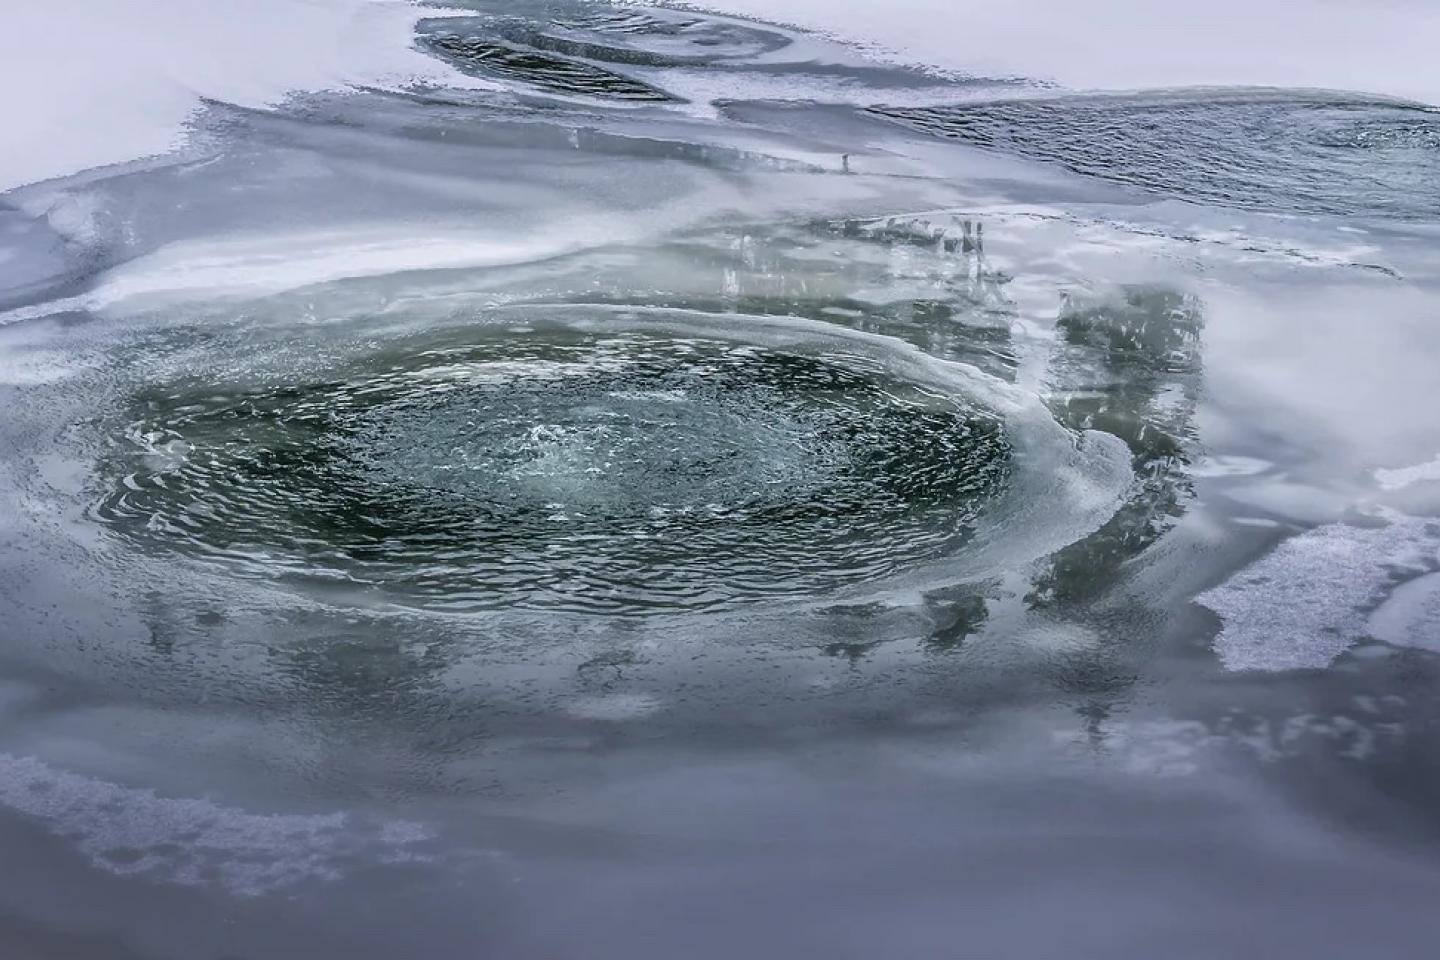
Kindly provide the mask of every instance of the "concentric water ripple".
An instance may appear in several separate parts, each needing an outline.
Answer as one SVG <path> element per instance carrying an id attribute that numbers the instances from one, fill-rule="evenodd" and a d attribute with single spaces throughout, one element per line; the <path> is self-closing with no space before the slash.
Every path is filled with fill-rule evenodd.
<path id="1" fill-rule="evenodd" d="M 92 513 L 115 534 L 151 550 L 219 563 L 239 573 L 376 589 L 399 602 L 446 608 L 696 609 L 764 599 L 813 595 L 846 584 L 872 582 L 963 549 L 983 513 L 1006 484 L 1013 452 L 1000 416 L 931 386 L 902 379 L 863 356 L 809 353 L 702 337 L 554 330 L 486 337 L 415 341 L 350 361 L 327 378 L 277 387 L 223 391 L 196 381 L 151 388 L 136 399 L 133 421 L 113 443 L 100 472 L 108 488 Z"/>

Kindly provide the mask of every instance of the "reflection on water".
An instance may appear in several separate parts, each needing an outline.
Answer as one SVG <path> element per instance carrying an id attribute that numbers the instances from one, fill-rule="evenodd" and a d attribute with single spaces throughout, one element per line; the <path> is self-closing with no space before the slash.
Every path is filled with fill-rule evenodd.
<path id="1" fill-rule="evenodd" d="M 1096 534 L 1059 552 L 1035 585 L 1035 603 L 1066 606 L 1093 601 L 1114 583 L 1122 565 L 1158 539 L 1182 513 L 1194 489 L 1187 475 L 1195 436 L 1192 420 L 1200 387 L 1201 305 L 1195 298 L 1161 288 L 1130 287 L 1093 302 L 1067 301 L 1056 324 L 1074 356 L 1058 355 L 1050 373 L 1060 420 L 1076 428 L 1099 429 L 1123 439 L 1131 450 L 1137 485 L 1124 506 Z"/>

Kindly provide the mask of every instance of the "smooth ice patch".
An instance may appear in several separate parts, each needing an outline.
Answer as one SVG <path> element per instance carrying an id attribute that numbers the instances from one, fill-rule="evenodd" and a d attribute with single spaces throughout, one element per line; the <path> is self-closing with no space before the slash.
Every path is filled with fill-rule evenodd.
<path id="1" fill-rule="evenodd" d="M 351 85 L 392 86 L 418 80 L 473 87 L 481 84 L 413 48 L 414 24 L 438 11 L 401 0 L 249 0 L 242 6 L 181 0 L 88 0 L 72 9 L 39 0 L 6 0 L 0 7 L 0 114 L 5 120 L 7 149 L 0 151 L 0 192 L 25 183 L 169 151 L 181 140 L 187 118 L 207 99 L 253 107 L 273 106 L 295 91 L 341 89 Z"/>
<path id="2" fill-rule="evenodd" d="M 1372 638 L 1394 646 L 1415 647 L 1440 652 L 1440 573 L 1432 573 L 1407 582 L 1397 587 L 1387 600 L 1372 613 L 1368 621 L 1366 631 Z"/>
<path id="3" fill-rule="evenodd" d="M 1229 498 L 1248 507 L 1261 510 L 1300 524 L 1320 524 L 1332 522 L 1343 516 L 1351 504 L 1351 500 L 1341 494 L 1313 485 L 1277 478 L 1272 480 L 1264 479 L 1226 492 Z"/>
<path id="4" fill-rule="evenodd" d="M 1235 525 L 1242 526 L 1271 529 L 1279 528 L 1282 524 L 1278 521 L 1272 519 L 1260 517 L 1237 516 L 1230 518 L 1230 522 Z"/>
<path id="5" fill-rule="evenodd" d="M 1272 463 L 1263 459 L 1243 456 L 1212 456 L 1204 458 L 1190 470 L 1193 476 L 1205 478 L 1215 478 L 1251 476 L 1266 472 L 1273 467 Z"/>
<path id="6" fill-rule="evenodd" d="M 1440 561 L 1440 521 L 1390 513 L 1387 526 L 1365 527 L 1339 523 L 1319 527 L 1281 543 L 1277 548 L 1224 583 L 1200 595 L 1196 601 L 1217 613 L 1225 622 L 1213 646 L 1227 669 L 1275 671 L 1326 667 L 1373 628 L 1375 620 L 1367 614 L 1385 600 L 1384 611 L 1401 593 L 1392 585 L 1405 570 L 1420 572 Z M 1418 615 L 1411 601 L 1402 597 L 1398 606 L 1380 620 L 1382 629 L 1406 631 Z"/>
<path id="7" fill-rule="evenodd" d="M 518 239 L 461 227 L 430 227 L 418 232 L 379 226 L 352 225 L 342 230 L 231 237 L 217 240 L 176 243 L 130 262 L 106 274 L 84 305 L 92 309 L 112 308 L 131 298 L 209 299 L 219 295 L 262 296 L 329 281 L 423 270 L 479 268 L 528 263 L 575 251 L 602 241 L 628 235 L 623 226 L 602 220 L 573 222 L 565 232 Z"/>
<path id="8" fill-rule="evenodd" d="M 1389 491 L 1396 491 L 1420 482 L 1440 480 L 1440 454 L 1434 459 L 1428 462 L 1407 467 L 1392 469 L 1379 468 L 1373 471 L 1373 475 L 1382 489 Z"/>

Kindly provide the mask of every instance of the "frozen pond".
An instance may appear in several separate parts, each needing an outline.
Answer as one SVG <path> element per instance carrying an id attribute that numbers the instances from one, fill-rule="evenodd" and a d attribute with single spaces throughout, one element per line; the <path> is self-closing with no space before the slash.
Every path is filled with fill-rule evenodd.
<path id="1" fill-rule="evenodd" d="M 693 9 L 471 0 L 432 9 L 326 1 L 302 7 L 272 46 L 254 22 L 233 37 L 292 65 L 249 87 L 195 53 L 170 62 L 189 93 L 135 84 L 126 102 L 156 123 L 128 149 L 98 136 L 6 161 L 0 212 L 0 843 L 0 955 L 19 958 L 530 957 L 1421 957 L 1435 949 L 1440 862 L 1440 112 L 1380 72 L 1374 94 L 1329 92 L 1310 74 L 1256 75 L 1241 43 L 1228 67 L 1246 85 L 1093 93 L 958 62 L 874 25 L 881 53 L 795 28 Z M 201 7 L 173 30 L 205 37 L 231 17 Z M 323 39 L 306 72 L 294 66 L 307 29 Z M 1058 60 L 1059 79 L 1114 87 Z M 39 131 L 50 116 L 15 114 L 19 130 Z M 805 2 L 786 19 L 825 28 Z"/>

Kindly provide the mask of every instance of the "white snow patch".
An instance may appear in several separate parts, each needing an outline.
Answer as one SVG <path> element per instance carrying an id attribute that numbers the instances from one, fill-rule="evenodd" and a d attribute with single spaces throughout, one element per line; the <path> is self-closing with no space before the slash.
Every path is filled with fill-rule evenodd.
<path id="1" fill-rule="evenodd" d="M 0 191 L 84 169 L 166 153 L 178 145 L 187 121 L 205 98 L 255 108 L 275 105 L 294 92 L 344 88 L 351 85 L 392 86 L 418 80 L 463 87 L 479 85 L 413 47 L 415 22 L 444 12 L 402 0 L 245 0 L 241 4 L 175 0 L 90 0 L 69 7 L 39 0 L 5 0 L 0 5 L 0 113 L 4 126 L 5 149 L 0 150 Z"/>
<path id="2" fill-rule="evenodd" d="M 1322 526 L 1282 542 L 1275 550 L 1216 587 L 1198 596 L 1196 601 L 1217 613 L 1225 623 L 1213 646 L 1227 669 L 1275 671 L 1326 667 L 1370 630 L 1368 613 L 1390 597 L 1395 580 L 1406 571 L 1423 572 L 1440 560 L 1440 521 L 1388 513 L 1388 525 L 1371 527 L 1339 523 Z M 1404 615 L 1392 614 L 1408 623 L 1414 617 L 1408 606 Z"/>

